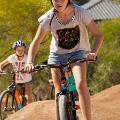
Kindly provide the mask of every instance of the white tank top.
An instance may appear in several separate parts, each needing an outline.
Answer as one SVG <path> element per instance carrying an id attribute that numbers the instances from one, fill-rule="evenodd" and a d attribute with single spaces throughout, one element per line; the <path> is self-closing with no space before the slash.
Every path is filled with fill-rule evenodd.
<path id="1" fill-rule="evenodd" d="M 13 54 L 9 56 L 7 60 L 12 64 L 13 68 L 14 71 L 18 71 L 23 69 L 27 61 L 27 55 L 24 55 L 24 57 L 21 61 L 17 59 L 17 58 L 16 54 Z M 15 79 L 16 83 L 24 83 L 28 82 L 32 80 L 32 78 L 31 74 L 25 73 L 16 73 L 16 78 Z"/>

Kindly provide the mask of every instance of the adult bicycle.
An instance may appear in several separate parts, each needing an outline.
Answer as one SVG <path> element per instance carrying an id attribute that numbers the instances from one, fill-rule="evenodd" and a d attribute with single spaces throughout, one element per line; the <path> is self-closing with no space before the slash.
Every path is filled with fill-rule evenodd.
<path id="1" fill-rule="evenodd" d="M 61 80 L 60 78 L 61 84 L 61 92 L 57 94 L 56 98 L 57 110 L 57 120 L 79 120 L 79 119 L 76 113 L 77 110 L 80 109 L 80 106 L 75 104 L 76 99 L 78 99 L 78 96 L 76 88 L 75 83 L 74 77 L 71 69 L 71 64 L 74 63 L 81 63 L 87 61 L 89 61 L 86 59 L 77 59 L 79 60 L 70 61 L 66 64 L 54 65 L 50 65 L 51 68 L 59 68 L 61 72 Z M 95 60 L 89 60 L 93 62 Z"/>
<path id="2" fill-rule="evenodd" d="M 59 68 L 61 72 L 61 80 L 60 78 L 61 84 L 61 91 L 57 96 L 57 120 L 76 120 L 78 119 L 76 115 L 76 110 L 80 107 L 76 105 L 75 106 L 75 101 L 77 97 L 76 87 L 75 86 L 75 82 L 73 77 L 71 71 L 70 63 L 69 63 L 65 65 L 51 65 L 45 64 L 47 65 L 42 65 L 40 64 L 35 66 L 33 71 L 37 71 L 42 70 L 46 67 L 53 68 Z M 53 86 L 52 84 L 52 88 L 50 92 L 51 93 L 52 93 L 54 89 L 53 90 Z"/>
<path id="3" fill-rule="evenodd" d="M 2 92 L 1 91 L 0 98 L 0 116 L 1 120 L 3 120 L 8 117 L 9 114 L 16 112 L 16 111 L 21 109 L 25 106 L 27 105 L 27 97 L 25 95 L 25 86 L 24 82 L 23 84 L 19 83 L 21 84 L 16 84 L 15 82 L 15 78 L 16 72 L 12 72 L 9 74 L 12 74 L 12 78 L 11 83 L 7 88 L 7 89 Z M 32 95 L 32 101 L 36 101 L 37 99 L 36 100 L 36 96 L 33 92 Z M 7 74 L 6 72 L 1 72 L 0 75 Z"/>

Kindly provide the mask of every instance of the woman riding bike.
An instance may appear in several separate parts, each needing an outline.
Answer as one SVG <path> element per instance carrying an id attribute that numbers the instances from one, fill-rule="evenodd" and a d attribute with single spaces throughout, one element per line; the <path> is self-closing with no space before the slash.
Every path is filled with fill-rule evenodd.
<path id="1" fill-rule="evenodd" d="M 9 57 L 0 63 L 0 72 L 2 72 L 2 70 L 6 65 L 11 64 L 12 64 L 13 70 L 14 71 L 19 71 L 23 69 L 27 61 L 27 55 L 25 53 L 26 44 L 23 42 L 25 41 L 19 40 L 15 42 L 14 42 L 12 47 L 15 51 L 15 54 L 10 55 Z M 27 100 L 27 102 L 28 104 L 32 102 L 32 78 L 31 74 L 27 73 L 23 73 L 19 72 L 20 73 L 16 73 L 15 77 L 16 75 L 15 82 L 17 83 L 18 89 L 22 83 L 23 84 L 25 85 L 25 92 Z"/>
<path id="2" fill-rule="evenodd" d="M 30 46 L 28 54 L 28 58 L 27 63 L 25 69 L 27 71 L 31 71 L 34 67 L 33 62 L 38 49 L 47 32 L 51 32 L 52 36 L 52 39 L 50 47 L 50 53 L 48 61 L 48 64 L 65 64 L 69 61 L 72 61 L 77 59 L 81 59 L 85 58 L 94 60 L 95 59 L 102 44 L 103 38 L 103 37 L 97 26 L 88 11 L 84 9 L 80 6 L 78 6 L 74 4 L 69 0 L 51 0 L 51 1 L 53 8 L 51 9 L 43 15 L 38 19 L 39 23 L 40 23 L 36 34 L 35 37 Z M 75 80 L 77 90 L 79 98 L 79 102 L 80 106 L 82 112 L 83 120 L 91 120 L 91 112 L 90 97 L 89 92 L 87 86 L 86 78 L 87 68 L 87 63 L 85 62 L 83 63 L 73 63 L 72 66 L 72 70 Z M 56 94 L 60 92 L 61 90 L 60 81 L 60 70 L 57 68 L 51 68 L 51 71 L 53 83 L 55 88 L 55 92 Z M 94 39 L 94 45 L 90 47 L 88 36 L 87 27 L 89 31 L 93 35 Z"/>

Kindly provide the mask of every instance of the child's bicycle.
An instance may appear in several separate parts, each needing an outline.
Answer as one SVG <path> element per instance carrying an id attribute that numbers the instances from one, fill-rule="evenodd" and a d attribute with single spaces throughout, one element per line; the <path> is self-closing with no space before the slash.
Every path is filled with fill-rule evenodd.
<path id="1" fill-rule="evenodd" d="M 22 108 L 27 104 L 27 99 L 25 95 L 25 86 L 24 84 L 20 84 L 16 85 L 15 80 L 15 73 L 17 72 L 13 72 L 9 73 L 12 74 L 12 78 L 13 77 L 11 81 L 12 82 L 7 88 L 7 89 L 2 92 L 1 91 L 0 98 L 0 116 L 1 120 L 3 120 L 8 117 L 9 114 L 13 113 Z M 37 99 L 36 100 L 36 96 L 33 92 L 32 95 L 32 101 L 36 101 Z M 7 74 L 6 72 L 2 72 L 1 74 L 0 72 L 0 75 Z"/>

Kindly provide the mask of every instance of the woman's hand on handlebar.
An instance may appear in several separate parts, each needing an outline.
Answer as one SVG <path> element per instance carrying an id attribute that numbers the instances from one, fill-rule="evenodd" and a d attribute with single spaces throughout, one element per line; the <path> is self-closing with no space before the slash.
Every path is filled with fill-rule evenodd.
<path id="1" fill-rule="evenodd" d="M 95 61 L 97 57 L 96 53 L 91 52 L 87 54 L 87 60 L 90 61 Z"/>
<path id="2" fill-rule="evenodd" d="M 24 68 L 25 73 L 26 72 L 30 72 L 34 70 L 34 64 L 32 63 L 27 63 Z"/>

